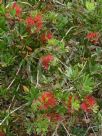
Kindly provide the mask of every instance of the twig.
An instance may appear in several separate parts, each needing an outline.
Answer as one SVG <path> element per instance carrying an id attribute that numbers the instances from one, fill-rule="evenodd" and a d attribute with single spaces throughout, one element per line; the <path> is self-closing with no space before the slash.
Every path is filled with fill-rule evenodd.
<path id="1" fill-rule="evenodd" d="M 86 61 L 83 67 L 77 77 L 74 81 L 74 82 L 78 79 L 80 78 L 81 74 L 82 74 L 84 69 L 85 69 L 87 62 L 88 61 Z"/>
<path id="2" fill-rule="evenodd" d="M 36 89 L 39 85 L 39 73 L 40 61 L 38 63 L 37 70 L 37 74 L 36 85 Z"/>
<path id="3" fill-rule="evenodd" d="M 32 8 L 33 7 L 30 3 L 26 2 L 22 1 L 24 2 L 20 1 L 19 2 L 19 3 L 27 5 L 31 7 Z"/>
<path id="4" fill-rule="evenodd" d="M 65 7 L 66 5 L 56 0 L 53 0 L 53 3 L 56 3 L 60 5 Z"/>
<path id="5" fill-rule="evenodd" d="M 58 61 L 64 66 L 68 69 L 69 67 L 61 61 L 61 60 L 57 58 Z"/>
<path id="6" fill-rule="evenodd" d="M 69 29 L 68 30 L 65 35 L 62 39 L 61 41 L 62 43 L 64 39 L 72 29 L 76 28 L 78 26 L 74 26 Z"/>
<path id="7" fill-rule="evenodd" d="M 97 136 L 93 128 L 94 127 L 91 127 L 91 124 L 86 131 L 84 135 L 85 136 L 87 136 L 87 133 L 91 128 L 92 130 L 94 134 L 94 136 Z"/>
<path id="8" fill-rule="evenodd" d="M 27 103 L 19 107 L 17 107 L 17 108 L 13 110 L 9 113 L 8 114 L 0 123 L 0 127 L 2 125 L 9 116 L 10 115 L 20 109 L 25 107 L 27 104 Z"/>
<path id="9" fill-rule="evenodd" d="M 12 85 L 16 79 L 16 77 L 19 73 L 19 72 L 21 69 L 21 67 L 23 63 L 23 62 L 22 60 L 17 71 L 15 77 L 11 82 L 7 88 L 8 91 L 9 89 Z"/>
<path id="10" fill-rule="evenodd" d="M 29 77 L 32 84 L 33 84 L 33 79 L 31 69 L 30 63 L 28 63 L 28 65 Z"/>
<path id="11" fill-rule="evenodd" d="M 95 136 L 97 136 L 92 126 L 90 125 L 92 124 L 90 124 L 85 133 L 84 136 L 86 136 L 88 131 L 91 129 L 93 131 L 94 135 Z M 89 118 L 88 115 L 88 114 L 87 112 L 85 116 L 88 118 Z"/>
<path id="12" fill-rule="evenodd" d="M 59 127 L 60 123 L 59 122 L 56 126 L 55 130 L 52 135 L 53 136 L 58 136 L 57 131 Z"/>
<path id="13" fill-rule="evenodd" d="M 102 82 L 98 83 L 94 88 L 95 90 L 100 84 L 101 86 Z"/>
<path id="14" fill-rule="evenodd" d="M 38 87 L 39 83 L 39 70 L 37 70 L 37 77 L 36 88 Z"/>
<path id="15" fill-rule="evenodd" d="M 94 136 L 97 136 L 92 126 L 91 128 L 94 134 Z"/>
<path id="16" fill-rule="evenodd" d="M 11 101 L 11 103 L 8 108 L 8 111 L 10 111 L 10 109 L 15 98 L 15 95 L 14 95 Z M 20 86 L 20 84 L 16 87 L 18 88 L 14 91 L 17 92 Z"/>
<path id="17" fill-rule="evenodd" d="M 67 136 L 72 136 L 70 134 L 63 123 L 61 123 L 65 130 L 67 134 Z"/>

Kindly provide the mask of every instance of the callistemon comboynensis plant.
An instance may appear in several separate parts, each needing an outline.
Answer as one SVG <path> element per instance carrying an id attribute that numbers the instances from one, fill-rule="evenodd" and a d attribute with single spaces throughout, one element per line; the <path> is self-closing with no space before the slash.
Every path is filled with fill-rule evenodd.
<path id="1" fill-rule="evenodd" d="M 102 42 L 101 38 L 102 28 L 102 7 L 99 7 L 102 3 L 100 4 L 96 1 L 92 3 L 87 1 L 83 2 L 73 2 L 63 1 L 63 3 L 56 1 L 34 0 L 19 0 L 15 2 L 8 0 L 4 1 L 0 1 L 0 134 L 7 136 L 15 135 L 19 136 L 34 135 L 44 136 L 57 135 L 61 136 L 65 135 L 74 135 L 78 136 L 91 135 L 90 132 L 98 136 L 98 131 L 101 127 L 102 121 L 101 106 L 98 110 L 98 103 L 100 106 L 102 102 L 101 98 L 102 78 Z M 5 5 L 1 4 L 6 1 Z M 86 7 L 89 7 L 88 12 Z M 89 50 L 94 48 L 96 50 Z"/>

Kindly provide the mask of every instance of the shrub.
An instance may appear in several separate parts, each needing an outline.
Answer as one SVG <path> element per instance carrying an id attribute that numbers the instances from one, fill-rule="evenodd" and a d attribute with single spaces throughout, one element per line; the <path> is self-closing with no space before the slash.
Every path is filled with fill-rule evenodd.
<path id="1" fill-rule="evenodd" d="M 101 98 L 100 94 L 102 83 L 102 70 L 101 55 L 102 51 L 101 32 L 101 14 L 102 16 L 101 1 L 97 2 L 93 5 L 92 3 L 87 1 L 85 2 L 80 1 L 75 3 L 66 1 L 64 4 L 59 3 L 53 3 L 42 1 L 19 1 L 17 2 L 8 2 L 5 7 L 1 2 L 0 7 L 0 56 L 1 60 L 0 64 L 1 68 L 0 73 L 1 82 L 0 89 L 0 134 L 4 133 L 9 136 L 12 135 L 16 135 L 23 136 L 28 134 L 39 135 L 58 135 L 66 135 L 75 134 L 79 136 L 79 127 L 81 133 L 83 135 L 91 130 L 94 133 L 100 133 L 92 129 L 95 125 L 98 130 L 102 121 L 101 112 Z"/>

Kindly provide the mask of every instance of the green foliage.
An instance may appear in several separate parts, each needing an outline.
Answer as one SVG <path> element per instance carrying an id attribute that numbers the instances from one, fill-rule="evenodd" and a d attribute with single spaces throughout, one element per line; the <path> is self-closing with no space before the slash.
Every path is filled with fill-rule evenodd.
<path id="1" fill-rule="evenodd" d="M 51 22 L 56 24 L 57 20 L 57 16 L 59 16 L 55 13 L 57 12 L 53 12 L 51 11 L 47 13 L 45 17 L 48 21 L 52 21 Z"/>
<path id="2" fill-rule="evenodd" d="M 58 46 L 62 49 L 64 49 L 64 43 L 56 39 L 52 39 L 48 41 L 48 46 L 56 46 L 54 47 Z"/>
<path id="3" fill-rule="evenodd" d="M 85 128 L 75 127 L 73 128 L 72 129 L 73 136 L 75 135 L 76 136 L 81 136 L 85 134 L 86 130 Z"/>
<path id="4" fill-rule="evenodd" d="M 33 100 L 37 98 L 39 94 L 39 89 L 38 89 L 33 86 L 32 85 L 31 89 L 30 89 L 25 97 L 30 105 L 31 103 L 32 105 Z"/>
<path id="5" fill-rule="evenodd" d="M 5 15 L 6 11 L 4 7 L 4 5 L 0 5 L 0 13 L 1 15 Z"/>
<path id="6" fill-rule="evenodd" d="M 77 100 L 72 99 L 72 109 L 73 109 L 77 111 L 78 111 L 80 107 L 80 103 L 79 100 L 75 99 Z"/>
<path id="7" fill-rule="evenodd" d="M 95 10 L 95 4 L 97 3 L 93 2 L 86 1 L 86 6 L 87 10 L 91 11 L 94 10 Z"/>
<path id="8" fill-rule="evenodd" d="M 86 95 L 87 94 L 91 94 L 93 92 L 94 84 L 94 83 L 91 77 L 89 77 L 89 75 L 84 74 L 83 76 L 79 78 L 79 82 L 77 88 L 78 89 L 80 94 L 82 95 L 82 94 Z"/>
<path id="9" fill-rule="evenodd" d="M 12 17 L 15 17 L 16 13 L 16 10 L 12 10 L 10 13 Z"/>
<path id="10" fill-rule="evenodd" d="M 5 27 L 6 22 L 5 17 L 0 17 L 0 28 L 2 29 L 6 28 Z"/>
<path id="11" fill-rule="evenodd" d="M 0 87 L 0 97 L 6 97 L 6 96 L 8 92 L 9 91 L 5 88 Z"/>
<path id="12" fill-rule="evenodd" d="M 40 118 L 35 124 L 37 134 L 39 134 L 43 133 L 43 135 L 46 135 L 47 131 L 48 131 L 49 123 L 48 119 L 44 119 Z"/>
<path id="13" fill-rule="evenodd" d="M 13 59 L 13 57 L 9 52 L 7 53 L 2 56 L 0 56 L 1 62 L 2 67 L 6 67 L 13 64 L 13 63 L 15 59 L 14 57 Z"/>
<path id="14" fill-rule="evenodd" d="M 57 19 L 58 21 L 57 20 L 57 25 L 56 25 L 60 32 L 61 30 L 63 32 L 64 31 L 63 27 L 64 29 L 67 25 L 69 20 L 67 16 L 59 15 Z"/>

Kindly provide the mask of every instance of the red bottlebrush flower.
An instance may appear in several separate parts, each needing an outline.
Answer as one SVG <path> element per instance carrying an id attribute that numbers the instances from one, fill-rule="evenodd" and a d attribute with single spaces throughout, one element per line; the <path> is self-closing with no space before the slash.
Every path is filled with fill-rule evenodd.
<path id="1" fill-rule="evenodd" d="M 63 119 L 63 118 L 60 114 L 56 113 L 49 113 L 51 114 L 47 114 L 48 119 L 53 122 L 56 122 L 64 120 Z"/>
<path id="2" fill-rule="evenodd" d="M 53 36 L 52 33 L 45 33 L 41 35 L 41 39 L 43 43 L 47 42 L 48 40 L 52 39 Z"/>
<path id="3" fill-rule="evenodd" d="M 90 112 L 90 110 L 88 104 L 85 102 L 84 101 L 81 105 L 81 109 L 86 112 Z"/>
<path id="4" fill-rule="evenodd" d="M 81 109 L 86 112 L 91 112 L 93 107 L 96 105 L 96 101 L 94 97 L 92 96 L 86 96 L 84 100 L 81 105 Z"/>
<path id="5" fill-rule="evenodd" d="M 52 108 L 56 106 L 57 102 L 55 98 L 53 93 L 51 92 L 50 92 L 47 91 L 43 93 L 39 99 L 38 99 L 41 104 L 40 108 L 38 109 L 45 110 L 49 108 Z"/>
<path id="6" fill-rule="evenodd" d="M 34 25 L 35 23 L 34 24 L 34 19 L 31 17 L 27 17 L 26 19 L 26 23 L 28 27 L 30 27 Z"/>
<path id="7" fill-rule="evenodd" d="M 42 28 L 43 23 L 42 20 L 42 16 L 38 15 L 37 14 L 34 18 L 32 17 L 27 17 L 26 19 L 26 23 L 28 27 L 31 27 L 33 26 L 37 29 L 34 31 L 39 32 Z"/>
<path id="8" fill-rule="evenodd" d="M 92 96 L 87 96 L 86 99 L 87 103 L 91 106 L 94 106 L 96 103 L 96 101 L 94 97 Z"/>
<path id="9" fill-rule="evenodd" d="M 15 2 L 14 2 L 12 7 L 16 12 L 16 16 L 20 16 L 22 12 L 22 8 Z"/>
<path id="10" fill-rule="evenodd" d="M 36 28 L 36 32 L 39 32 L 42 28 L 43 24 L 42 17 L 41 15 L 36 15 L 34 18 L 34 20 Z"/>
<path id="11" fill-rule="evenodd" d="M 51 62 L 55 59 L 54 58 L 53 56 L 49 54 L 50 55 L 48 55 L 41 57 L 40 61 L 41 59 L 41 63 L 45 70 L 48 70 L 50 62 Z"/>
<path id="12" fill-rule="evenodd" d="M 47 36 L 48 39 L 52 39 L 52 33 L 48 33 Z"/>
<path id="13" fill-rule="evenodd" d="M 57 113 L 56 113 L 53 118 L 55 121 L 61 121 L 63 119 L 61 115 Z"/>
<path id="14" fill-rule="evenodd" d="M 94 44 L 98 44 L 99 42 L 99 33 L 95 32 L 91 32 L 87 34 L 86 37 L 90 42 Z"/>

